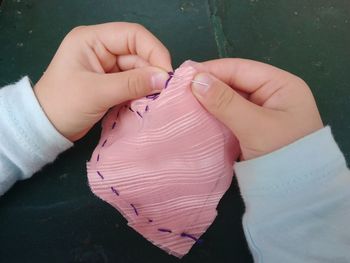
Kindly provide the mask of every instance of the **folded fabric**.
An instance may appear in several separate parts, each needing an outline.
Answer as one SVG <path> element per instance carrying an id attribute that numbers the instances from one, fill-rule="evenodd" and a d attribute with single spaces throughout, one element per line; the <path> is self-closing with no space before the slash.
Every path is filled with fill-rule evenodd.
<path id="1" fill-rule="evenodd" d="M 239 154 L 239 144 L 230 131 L 203 108 L 191 93 L 190 84 L 196 72 L 194 68 L 185 63 L 176 70 L 173 77 L 160 94 L 155 94 L 112 109 L 103 120 L 103 129 L 100 141 L 87 165 L 89 185 L 95 195 L 112 205 L 128 220 L 128 224 L 152 243 L 171 254 L 180 257 L 186 254 L 213 222 L 217 214 L 216 208 L 221 198 L 230 185 L 233 174 L 233 164 Z"/>

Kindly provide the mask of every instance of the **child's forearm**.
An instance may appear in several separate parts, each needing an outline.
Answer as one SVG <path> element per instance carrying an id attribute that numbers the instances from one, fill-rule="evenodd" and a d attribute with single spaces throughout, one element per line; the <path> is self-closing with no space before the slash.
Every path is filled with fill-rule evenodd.
<path id="1" fill-rule="evenodd" d="M 243 219 L 244 231 L 256 262 L 333 262 L 337 259 L 340 263 L 350 261 L 349 245 L 350 235 L 350 229 L 348 223 L 350 216 L 350 174 L 343 156 L 333 138 L 329 126 L 272 153 L 252 160 L 235 164 L 235 169 L 246 208 L 246 212 Z"/>
<path id="2" fill-rule="evenodd" d="M 0 90 L 0 114 L 1 118 L 0 125 L 0 196 L 4 193 L 18 180 L 26 179 L 41 168 L 47 163 L 52 162 L 57 156 L 61 152 L 72 146 L 72 143 L 56 131 L 45 115 L 35 97 L 30 84 L 29 79 L 26 77 L 14 84 L 5 87 Z"/>

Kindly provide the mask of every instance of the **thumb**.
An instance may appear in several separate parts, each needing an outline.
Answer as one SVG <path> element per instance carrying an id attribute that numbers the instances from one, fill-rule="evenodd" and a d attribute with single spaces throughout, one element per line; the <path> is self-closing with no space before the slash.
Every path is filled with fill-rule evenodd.
<path id="1" fill-rule="evenodd" d="M 116 73 L 98 75 L 98 92 L 103 105 L 108 108 L 126 101 L 139 98 L 154 93 L 160 92 L 164 87 L 169 77 L 168 73 L 160 68 L 152 67 L 145 67 Z"/>
<path id="2" fill-rule="evenodd" d="M 232 88 L 208 73 L 198 73 L 196 76 L 192 85 L 192 91 L 194 95 L 199 101 L 205 109 L 206 109 L 229 128 L 239 139 L 246 134 L 251 134 L 252 129 L 256 130 L 264 120 L 263 112 L 263 108 L 251 102 L 244 98 L 235 91 Z"/>

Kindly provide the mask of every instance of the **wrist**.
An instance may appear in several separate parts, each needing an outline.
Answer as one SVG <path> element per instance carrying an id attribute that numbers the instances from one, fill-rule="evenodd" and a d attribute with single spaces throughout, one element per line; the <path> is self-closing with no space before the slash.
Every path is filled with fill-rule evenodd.
<path id="1" fill-rule="evenodd" d="M 61 109 L 57 109 L 56 102 L 49 99 L 55 97 L 55 94 L 50 94 L 50 90 L 44 86 L 46 85 L 44 77 L 39 80 L 33 88 L 34 94 L 44 113 L 47 119 L 55 129 L 59 133 L 67 139 L 74 143 L 74 135 L 69 132 L 65 127 L 64 122 L 59 120 L 66 119 L 67 121 L 67 116 L 62 116 L 66 114 L 65 113 L 63 105 L 62 105 Z"/>

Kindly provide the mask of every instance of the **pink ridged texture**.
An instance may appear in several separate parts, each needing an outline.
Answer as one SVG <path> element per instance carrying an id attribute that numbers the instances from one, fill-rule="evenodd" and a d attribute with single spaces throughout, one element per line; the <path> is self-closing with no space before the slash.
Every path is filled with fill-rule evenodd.
<path id="1" fill-rule="evenodd" d="M 89 185 L 95 195 L 112 205 L 127 219 L 130 226 L 155 245 L 169 253 L 178 257 L 185 255 L 213 222 L 217 214 L 216 208 L 221 198 L 230 185 L 233 174 L 233 164 L 239 154 L 239 144 L 230 131 L 213 117 L 200 105 L 191 92 L 190 84 L 197 70 L 185 63 L 175 71 L 175 75 L 157 98 L 144 98 L 133 101 L 127 105 L 116 107 L 109 112 L 102 123 L 103 129 L 100 141 L 87 165 Z"/>

